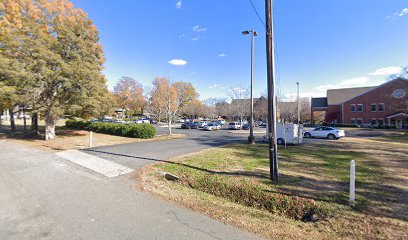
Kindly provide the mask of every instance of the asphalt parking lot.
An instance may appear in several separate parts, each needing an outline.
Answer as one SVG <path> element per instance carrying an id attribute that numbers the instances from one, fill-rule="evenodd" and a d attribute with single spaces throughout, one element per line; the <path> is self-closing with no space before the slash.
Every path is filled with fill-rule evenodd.
<path id="1" fill-rule="evenodd" d="M 222 129 L 217 131 L 207 131 L 200 129 L 181 129 L 181 124 L 177 124 L 173 126 L 172 131 L 175 134 L 185 134 L 185 137 L 178 139 L 124 144 L 109 146 L 92 148 L 83 150 L 85 152 L 122 165 L 135 170 L 150 163 L 165 161 L 173 157 L 191 153 L 208 148 L 221 146 L 233 143 L 246 142 L 250 131 L 234 130 L 228 130 L 225 124 Z M 258 128 L 254 131 L 255 133 L 256 141 L 263 141 L 263 137 L 265 134 L 265 128 Z M 168 133 L 168 129 L 166 125 L 157 124 L 156 127 L 159 135 Z"/>

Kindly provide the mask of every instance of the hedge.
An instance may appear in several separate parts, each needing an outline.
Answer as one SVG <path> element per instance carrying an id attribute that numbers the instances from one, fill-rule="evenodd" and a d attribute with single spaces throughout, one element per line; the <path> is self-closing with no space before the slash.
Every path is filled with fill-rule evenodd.
<path id="1" fill-rule="evenodd" d="M 105 122 L 89 122 L 81 120 L 66 120 L 66 127 L 76 129 L 91 130 L 95 132 L 108 134 L 113 135 L 130 137 L 135 138 L 141 138 L 145 139 L 152 138 L 156 135 L 156 131 L 155 127 L 150 124 L 145 123 L 141 124 L 130 123 L 130 124 L 111 123 Z"/>

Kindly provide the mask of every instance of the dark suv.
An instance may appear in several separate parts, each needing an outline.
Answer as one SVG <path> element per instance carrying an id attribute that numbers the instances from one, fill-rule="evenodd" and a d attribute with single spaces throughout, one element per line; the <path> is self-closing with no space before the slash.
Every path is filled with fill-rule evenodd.
<path id="1" fill-rule="evenodd" d="M 198 129 L 199 127 L 198 128 L 198 123 L 196 122 L 186 122 L 188 123 L 183 123 L 181 126 L 182 129 Z"/>

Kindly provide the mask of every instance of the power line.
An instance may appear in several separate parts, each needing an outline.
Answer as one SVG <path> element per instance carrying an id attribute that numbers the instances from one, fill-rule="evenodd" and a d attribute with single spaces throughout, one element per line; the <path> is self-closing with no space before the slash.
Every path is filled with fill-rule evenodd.
<path id="1" fill-rule="evenodd" d="M 276 34 L 276 32 L 274 37 L 275 45 L 275 51 L 276 59 L 275 63 L 276 71 L 277 88 L 277 92 L 278 96 L 281 96 L 281 76 L 279 64 L 279 48 L 277 39 Z M 273 18 L 273 25 L 276 26 L 277 26 L 276 22 L 276 18 Z M 274 11 L 276 6 L 276 5 L 274 3 L 273 8 Z"/>
<path id="2" fill-rule="evenodd" d="M 265 28 L 266 26 L 266 25 L 264 21 L 258 12 L 252 0 L 249 0 L 250 3 L 252 7 L 258 18 L 263 25 Z"/>

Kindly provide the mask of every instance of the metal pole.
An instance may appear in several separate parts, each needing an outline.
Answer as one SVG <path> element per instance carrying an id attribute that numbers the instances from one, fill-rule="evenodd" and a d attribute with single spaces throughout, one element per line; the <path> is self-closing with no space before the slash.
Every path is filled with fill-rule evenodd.
<path id="1" fill-rule="evenodd" d="M 299 82 L 297 82 L 297 116 L 298 132 L 298 144 L 300 144 L 300 103 L 299 88 Z"/>
<path id="2" fill-rule="evenodd" d="M 297 124 L 300 124 L 300 109 L 299 104 L 300 104 L 299 100 L 300 102 L 299 91 L 299 82 L 297 82 Z"/>
<path id="3" fill-rule="evenodd" d="M 90 147 L 94 146 L 93 145 L 93 137 L 92 130 L 90 130 L 89 146 Z"/>
<path id="4" fill-rule="evenodd" d="M 356 161 L 352 160 L 350 162 L 350 194 L 349 198 L 350 204 L 350 206 L 354 207 L 355 203 L 355 162 Z"/>
<path id="5" fill-rule="evenodd" d="M 251 34 L 252 32 L 251 43 L 251 108 L 250 127 L 250 135 L 248 138 L 248 142 L 251 144 L 255 144 L 255 139 L 253 131 L 254 121 L 254 105 L 253 94 L 254 76 L 254 40 L 256 33 L 254 29 L 252 29 Z"/>
<path id="6" fill-rule="evenodd" d="M 267 71 L 268 105 L 268 115 L 269 147 L 270 171 L 270 176 L 273 181 L 277 183 L 279 181 L 278 168 L 277 148 L 276 129 L 276 111 L 274 81 L 274 52 L 273 33 L 272 8 L 273 0 L 266 0 L 265 3 L 266 27 L 266 42 L 267 64 Z"/>

